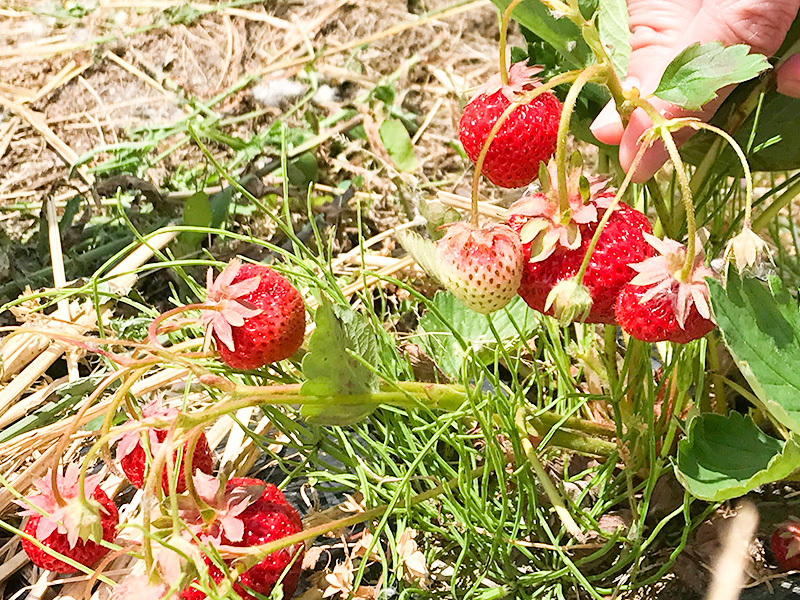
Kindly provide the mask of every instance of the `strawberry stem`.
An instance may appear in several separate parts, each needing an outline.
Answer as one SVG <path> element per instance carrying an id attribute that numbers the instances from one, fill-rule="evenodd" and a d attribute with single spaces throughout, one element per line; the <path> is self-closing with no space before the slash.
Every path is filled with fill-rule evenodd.
<path id="1" fill-rule="evenodd" d="M 217 307 L 201 303 L 195 303 L 173 308 L 161 314 L 152 321 L 148 329 L 148 339 L 152 345 L 159 349 L 166 349 L 158 340 L 157 337 L 159 329 L 159 325 L 165 320 L 175 315 L 183 313 L 192 310 L 218 310 Z"/>
<path id="2" fill-rule="evenodd" d="M 537 477 L 562 524 L 568 533 L 578 540 L 583 541 L 585 537 L 569 512 L 562 498 L 543 466 L 529 438 L 530 434 L 538 436 L 538 432 L 532 431 L 526 419 L 525 408 L 520 408 L 515 417 L 516 426 L 521 435 L 520 443 L 530 465 Z"/>
<path id="3" fill-rule="evenodd" d="M 694 264 L 696 251 L 696 222 L 691 189 L 687 174 L 676 144 L 667 126 L 663 125 L 658 128 L 659 133 L 663 140 L 672 161 L 681 189 L 681 194 L 685 209 L 687 225 L 687 235 L 686 256 L 684 264 L 677 278 L 681 282 L 687 281 L 691 273 Z"/>
<path id="4" fill-rule="evenodd" d="M 640 146 L 628 171 L 614 198 L 605 211 L 597 226 L 588 246 L 580 267 L 576 275 L 576 283 L 581 284 L 584 276 L 589 266 L 592 254 L 598 242 L 603 230 L 610 218 L 613 212 L 625 193 L 637 168 L 643 157 L 645 152 L 649 145 L 643 141 Z"/>
<path id="5" fill-rule="evenodd" d="M 582 71 L 574 70 L 556 76 L 547 82 L 524 94 L 504 110 L 489 132 L 476 161 L 472 180 L 470 224 L 476 229 L 479 225 L 478 220 L 479 216 L 478 207 L 478 189 L 483 166 L 487 154 L 493 140 L 504 123 L 516 108 L 532 101 L 537 97 L 557 86 L 576 79 Z"/>
<path id="6" fill-rule="evenodd" d="M 569 214 L 569 195 L 567 187 L 567 167 L 565 158 L 567 137 L 571 116 L 574 110 L 578 95 L 586 83 L 599 72 L 606 68 L 604 65 L 594 64 L 579 73 L 575 79 L 565 99 L 560 118 L 557 135 L 557 145 L 555 155 L 559 204 L 559 210 L 562 216 Z"/>
<path id="7" fill-rule="evenodd" d="M 502 13 L 501 17 L 499 39 L 499 64 L 500 76 L 502 85 L 508 85 L 509 81 L 508 67 L 506 54 L 507 44 L 507 33 L 512 11 L 524 0 L 512 0 Z"/>
<path id="8" fill-rule="evenodd" d="M 696 130 L 705 129 L 715 133 L 729 143 L 732 148 L 737 155 L 742 166 L 746 184 L 745 212 L 743 219 L 743 229 L 749 229 L 751 225 L 753 197 L 753 179 L 749 164 L 742 149 L 732 136 L 725 131 L 715 126 L 702 122 L 692 120 L 686 121 L 686 125 Z"/>

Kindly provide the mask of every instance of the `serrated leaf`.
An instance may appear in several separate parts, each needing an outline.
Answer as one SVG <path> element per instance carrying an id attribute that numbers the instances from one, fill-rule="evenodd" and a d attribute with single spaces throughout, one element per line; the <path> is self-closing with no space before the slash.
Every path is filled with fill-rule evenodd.
<path id="1" fill-rule="evenodd" d="M 380 126 L 379 131 L 382 142 L 397 169 L 403 172 L 413 172 L 417 167 L 417 163 L 410 137 L 407 130 L 400 120 L 396 119 L 386 119 Z"/>
<path id="2" fill-rule="evenodd" d="M 703 500 L 716 502 L 744 495 L 758 486 L 785 478 L 795 470 L 800 462 L 800 447 L 792 440 L 784 442 L 771 437 L 759 430 L 750 418 L 737 413 L 732 413 L 726 416 L 714 414 L 699 415 L 691 421 L 687 435 L 678 445 L 676 475 L 678 479 L 691 494 Z"/>
<path id="3" fill-rule="evenodd" d="M 342 425 L 353 423 L 369 414 L 377 405 L 368 401 L 370 394 L 378 389 L 377 376 L 354 357 L 359 357 L 369 364 L 375 364 L 378 359 L 378 345 L 376 335 L 365 317 L 348 308 L 324 301 L 316 311 L 315 320 L 316 328 L 309 341 L 309 351 L 303 359 L 302 368 L 307 380 L 301 386 L 302 395 L 323 397 L 326 401 L 304 406 L 300 411 L 308 421 L 321 424 Z"/>
<path id="4" fill-rule="evenodd" d="M 666 68 L 654 95 L 662 99 L 687 109 L 696 110 L 717 96 L 716 91 L 727 85 L 749 80 L 771 67 L 766 58 L 760 54 L 749 54 L 750 47 L 742 44 L 725 47 L 721 42 L 715 41 L 704 44 L 694 43 L 681 52 Z"/>
<path id="5" fill-rule="evenodd" d="M 536 1 L 529 1 L 518 5 L 512 13 L 512 18 L 538 37 L 555 48 L 572 69 L 584 67 L 590 62 L 591 53 L 588 46 L 581 36 L 577 26 L 568 19 L 553 14 L 543 3 Z M 491 0 L 502 11 L 509 5 L 512 0 Z"/>
<path id="6" fill-rule="evenodd" d="M 435 243 L 411 231 L 406 230 L 395 233 L 395 237 L 402 246 L 426 272 L 430 276 L 440 282 L 435 255 Z"/>
<path id="7" fill-rule="evenodd" d="M 435 362 L 444 373 L 458 379 L 466 353 L 448 326 L 448 322 L 470 345 L 472 350 L 481 360 L 492 360 L 497 346 L 497 341 L 486 321 L 490 319 L 497 332 L 502 343 L 509 348 L 518 343 L 520 338 L 519 331 L 528 336 L 541 325 L 541 315 L 529 308 L 518 295 L 503 310 L 487 315 L 477 313 L 467 308 L 450 293 L 439 291 L 431 302 L 442 318 L 430 309 L 420 319 L 416 334 L 418 338 L 416 342 Z"/>
<path id="8" fill-rule="evenodd" d="M 716 320 L 723 336 L 724 341 L 740 370 L 763 405 L 777 421 L 795 433 L 800 433 L 800 315 L 797 304 L 791 297 L 786 288 L 776 279 L 771 280 L 772 292 L 758 280 L 750 278 L 741 279 L 734 270 L 730 268 L 725 289 L 718 281 L 709 280 L 710 299 Z"/>
<path id="9" fill-rule="evenodd" d="M 627 68 L 631 50 L 630 42 L 629 15 L 625 0 L 603 0 L 598 6 L 598 26 L 601 43 L 611 59 L 614 69 L 619 77 L 624 78 L 627 73 Z"/>

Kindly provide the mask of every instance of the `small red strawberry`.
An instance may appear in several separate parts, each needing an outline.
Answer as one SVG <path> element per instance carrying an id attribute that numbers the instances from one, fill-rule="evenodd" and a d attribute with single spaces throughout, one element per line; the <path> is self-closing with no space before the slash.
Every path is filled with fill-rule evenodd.
<path id="1" fill-rule="evenodd" d="M 580 168 L 575 168 L 569 173 L 567 182 L 570 211 L 564 216 L 559 209 L 557 187 L 544 180 L 542 192 L 523 196 L 509 208 L 508 224 L 521 236 L 525 260 L 519 294 L 532 309 L 552 315 L 554 310 L 547 304 L 548 297 L 556 286 L 574 277 L 578 272 L 598 224 L 614 197 L 616 191 L 599 178 L 586 179 L 582 193 Z M 592 298 L 591 308 L 585 319 L 586 323 L 615 323 L 614 305 L 618 291 L 636 275 L 628 264 L 641 261 L 653 255 L 653 251 L 642 235 L 653 232 L 646 215 L 620 202 L 613 211 L 600 236 L 592 254 L 582 282 Z M 551 162 L 549 180 L 556 182 L 555 166 Z"/>
<path id="2" fill-rule="evenodd" d="M 800 521 L 795 517 L 791 517 L 790 519 L 777 525 L 770 539 L 770 546 L 775 559 L 782 569 L 787 571 L 800 569 Z"/>
<path id="3" fill-rule="evenodd" d="M 708 288 L 705 278 L 714 276 L 713 271 L 704 266 L 704 256 L 699 239 L 691 273 L 685 281 L 678 279 L 685 261 L 687 249 L 682 244 L 670 239 L 661 240 L 651 235 L 647 235 L 647 241 L 658 251 L 657 255 L 631 267 L 638 273 L 620 292 L 616 302 L 615 309 L 619 325 L 632 337 L 647 342 L 667 341 L 686 343 L 704 336 L 714 328 L 708 300 Z"/>
<path id="4" fill-rule="evenodd" d="M 263 265 L 249 264 L 242 265 L 238 260 L 231 260 L 216 280 L 212 280 L 211 269 L 208 273 L 207 305 L 215 307 L 204 311 L 203 319 L 215 340 L 217 349 L 223 362 L 232 368 L 241 369 L 255 369 L 291 356 L 302 346 L 305 330 L 305 309 L 302 297 L 287 279 L 275 271 Z"/>
<path id="5" fill-rule="evenodd" d="M 499 186 L 509 188 L 525 186 L 537 178 L 540 162 L 547 162 L 555 152 L 558 126 L 562 108 L 557 98 L 551 92 L 544 92 L 533 100 L 514 109 L 501 126 L 491 143 L 483 164 L 482 173 L 493 183 Z M 459 138 L 467 155 L 473 163 L 477 162 L 479 155 L 491 129 L 506 109 L 523 94 L 541 84 L 534 77 L 542 68 L 528 67 L 521 62 L 512 65 L 509 71 L 509 84 L 502 85 L 499 74 L 495 75 L 482 87 L 465 108 L 459 123 Z"/>
<path id="6" fill-rule="evenodd" d="M 132 485 L 140 490 L 144 487 L 145 477 L 145 470 L 148 463 L 142 443 L 140 430 L 124 434 L 116 448 L 116 457 L 124 474 Z M 208 474 L 212 473 L 213 467 L 213 457 L 205 434 L 201 433 L 195 446 L 192 461 L 192 471 L 199 470 Z M 161 421 L 172 419 L 178 414 L 178 410 L 162 407 L 158 401 L 153 401 L 143 408 L 143 417 Z M 151 459 L 155 456 L 160 445 L 167 438 L 167 430 L 150 428 L 148 432 L 149 455 Z M 177 452 L 173 452 L 173 466 L 177 474 L 176 485 L 176 493 L 182 493 L 187 489 L 183 471 L 182 461 L 178 461 Z M 166 464 L 162 472 L 162 488 L 165 494 L 169 492 L 169 477 Z M 188 452 L 189 444 L 188 439 L 183 446 L 183 456 Z"/>
<path id="7" fill-rule="evenodd" d="M 50 475 L 33 483 L 40 492 L 26 499 L 48 515 L 43 515 L 23 502 L 18 503 L 27 509 L 20 514 L 29 517 L 23 531 L 47 547 L 88 567 L 107 554 L 109 550 L 93 540 L 113 541 L 119 520 L 118 510 L 113 502 L 99 486 L 101 474 L 85 477 L 84 488 L 87 504 L 82 504 L 78 496 L 79 466 L 73 463 L 68 466 L 63 474 L 59 472 L 57 476 L 58 490 L 64 502 L 63 506 L 58 503 L 52 489 Z M 31 561 L 41 568 L 60 573 L 75 573 L 80 571 L 48 553 L 27 539 L 22 539 L 22 546 Z"/>
<path id="8" fill-rule="evenodd" d="M 197 473 L 194 480 L 196 488 L 203 500 L 216 511 L 215 518 L 209 522 L 203 520 L 196 508 L 190 507 L 181 512 L 192 531 L 205 543 L 214 546 L 250 547 L 265 544 L 302 531 L 302 524 L 299 514 L 286 501 L 282 493 L 273 485 L 253 478 L 232 478 L 222 489 L 219 480 Z M 283 585 L 283 598 L 290 598 L 296 590 L 302 565 L 304 547 L 295 545 L 272 553 L 240 575 L 232 588 L 245 600 L 256 600 L 251 591 L 268 597 L 278 581 Z M 195 587 L 190 586 L 181 591 L 182 600 L 203 600 L 207 596 Z M 223 580 L 224 574 L 209 558 L 204 557 L 211 578 L 216 584 Z"/>
<path id="9" fill-rule="evenodd" d="M 446 233 L 436 244 L 436 271 L 444 286 L 469 308 L 480 313 L 487 314 L 502 308 L 514 297 L 519 286 L 523 267 L 523 254 L 519 236 L 506 225 L 495 224 L 476 229 L 463 221 L 448 226 Z"/>

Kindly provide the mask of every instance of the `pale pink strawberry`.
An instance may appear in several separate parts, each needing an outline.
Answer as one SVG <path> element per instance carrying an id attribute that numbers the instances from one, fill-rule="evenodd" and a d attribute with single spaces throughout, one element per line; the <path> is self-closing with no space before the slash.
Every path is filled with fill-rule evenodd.
<path id="1" fill-rule="evenodd" d="M 638 273 L 620 292 L 615 305 L 616 316 L 621 327 L 634 338 L 647 342 L 668 341 L 683 343 L 702 337 L 714 328 L 709 302 L 709 294 L 706 277 L 714 277 L 713 271 L 704 265 L 704 255 L 699 238 L 696 244 L 696 251 L 689 276 L 682 280 L 680 276 L 686 259 L 687 247 L 671 239 L 660 239 L 646 233 L 646 240 L 657 250 L 657 255 L 630 266 Z"/>
<path id="2" fill-rule="evenodd" d="M 523 260 L 522 247 L 518 236 L 507 225 L 491 224 L 477 230 L 463 221 L 448 226 L 446 233 L 436 244 L 436 263 L 437 273 L 446 289 L 453 293 L 465 306 L 479 313 L 487 314 L 503 308 L 516 294 L 522 276 Z"/>

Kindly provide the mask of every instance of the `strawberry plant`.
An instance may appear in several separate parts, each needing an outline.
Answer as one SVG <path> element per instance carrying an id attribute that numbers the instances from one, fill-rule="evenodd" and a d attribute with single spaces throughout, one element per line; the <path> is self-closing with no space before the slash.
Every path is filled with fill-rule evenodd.
<path id="1" fill-rule="evenodd" d="M 626 3 L 614 0 L 496 0 L 500 27 L 494 74 L 453 119 L 448 158 L 459 163 L 457 177 L 433 181 L 416 145 L 445 101 L 416 115 L 395 90 L 435 44 L 377 82 L 361 74 L 353 80 L 370 87 L 325 117 L 313 64 L 300 76 L 311 88 L 290 110 L 264 109 L 281 115 L 248 137 L 232 131 L 240 116 L 221 118 L 217 104 L 255 81 L 254 74 L 204 104 L 192 98 L 173 127 L 134 130 L 131 141 L 84 155 L 72 165 L 100 170 L 164 160 L 163 141 L 176 135 L 196 153 L 197 163 L 173 179 L 183 211 L 170 211 L 142 179 L 129 177 L 170 224 L 143 234 L 120 185 L 114 186 L 116 217 L 135 240 L 86 278 L 6 303 L 24 323 L 7 329 L 2 368 L 10 370 L 20 355 L 67 352 L 64 375 L 54 371 L 7 386 L 31 388 L 0 398 L 0 454 L 15 464 L 0 483 L 23 512 L 3 511 L 0 524 L 39 569 L 83 575 L 117 598 L 289 598 L 297 593 L 329 597 L 578 598 L 635 597 L 680 577 L 702 527 L 737 510 L 730 501 L 793 485 L 800 456 L 800 326 L 796 229 L 790 211 L 798 175 L 764 175 L 776 159 L 758 124 L 771 66 L 767 57 L 740 44 L 698 43 L 679 50 L 650 90 L 623 84 L 631 48 Z M 586 124 L 607 100 L 622 126 L 643 127 L 632 152 L 600 144 Z M 797 565 L 796 524 L 788 519 L 771 534 L 772 557 L 785 570 Z M 727 98 L 710 124 L 698 110 L 725 97 L 732 85 L 752 81 Z M 167 273 L 161 297 L 140 281 L 155 272 Z M 522 27 L 526 48 L 507 48 L 513 20 Z M 469 196 L 431 189 L 456 186 L 470 174 Z M 389 226 L 382 218 L 386 197 L 396 202 Z M 13 406 L 24 392 L 33 407 L 29 414 Z M 650 176 L 659 155 L 668 163 L 655 177 Z M 225 17 L 253 16 L 236 5 Z"/>

